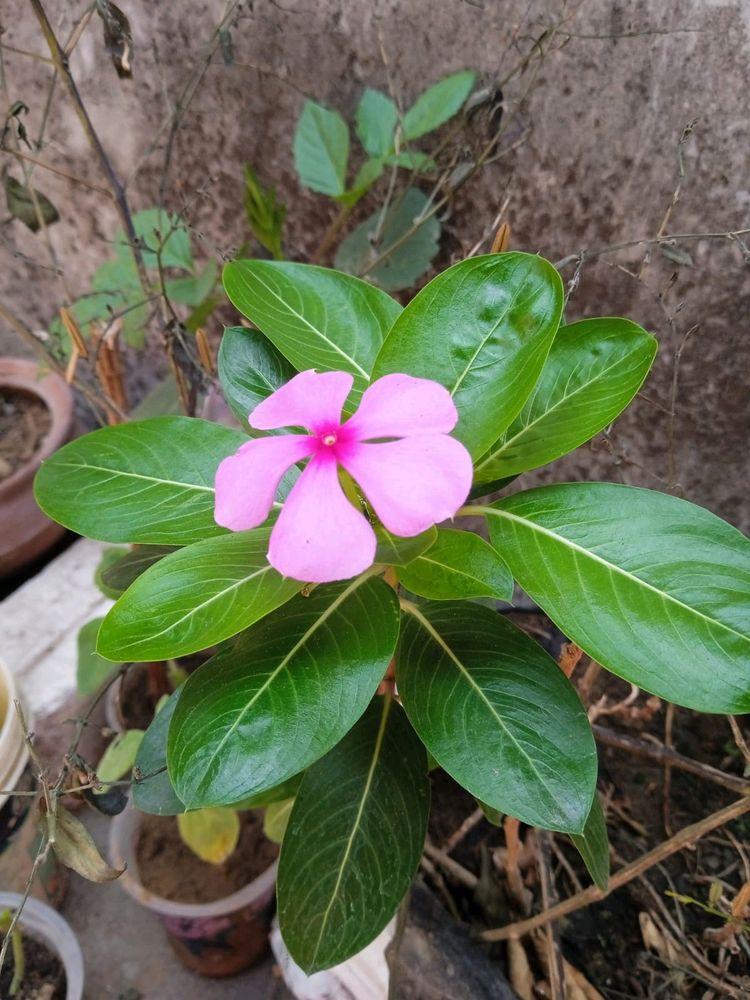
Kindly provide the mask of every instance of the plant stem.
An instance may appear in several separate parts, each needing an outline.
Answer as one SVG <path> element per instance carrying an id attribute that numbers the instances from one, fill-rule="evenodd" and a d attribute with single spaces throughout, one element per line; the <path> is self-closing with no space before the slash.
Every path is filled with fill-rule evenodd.
<path id="1" fill-rule="evenodd" d="M 603 900 L 613 892 L 641 875 L 652 867 L 716 829 L 750 811 L 750 795 L 746 795 L 732 804 L 681 830 L 670 838 L 624 867 L 613 875 L 606 890 L 591 886 L 558 904 L 530 918 L 499 928 L 490 929 L 481 934 L 482 940 L 497 941 L 520 937 L 593 903 Z"/>
<path id="2" fill-rule="evenodd" d="M 109 184 L 116 207 L 134 258 L 139 277 L 145 294 L 149 286 L 148 278 L 141 254 L 138 248 L 139 244 L 129 207 L 124 186 L 117 176 L 90 118 L 70 71 L 68 55 L 61 47 L 40 0 L 30 0 L 31 6 L 37 19 L 48 46 L 57 71 L 63 81 L 83 130 Z"/>

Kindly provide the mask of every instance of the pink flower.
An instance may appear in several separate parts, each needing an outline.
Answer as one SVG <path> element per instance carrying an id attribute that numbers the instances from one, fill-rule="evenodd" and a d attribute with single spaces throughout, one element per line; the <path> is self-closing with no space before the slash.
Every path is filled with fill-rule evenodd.
<path id="1" fill-rule="evenodd" d="M 223 460 L 217 469 L 215 517 L 217 523 L 234 531 L 253 529 L 268 518 L 281 478 L 292 465 L 310 458 L 287 498 L 271 534 L 268 560 L 281 574 L 299 580 L 319 583 L 348 579 L 366 570 L 375 560 L 376 536 L 365 515 L 346 497 L 339 480 L 339 465 L 353 478 L 386 529 L 396 536 L 413 536 L 454 515 L 466 499 L 472 482 L 472 460 L 463 445 L 447 435 L 457 424 L 458 413 L 448 390 L 434 381 L 391 373 L 368 386 L 354 415 L 342 424 L 341 411 L 352 387 L 353 377 L 345 372 L 320 372 L 303 371 L 258 405 L 248 417 L 251 427 L 261 430 L 303 426 L 309 433 L 268 436 L 247 441 L 235 454 Z"/>

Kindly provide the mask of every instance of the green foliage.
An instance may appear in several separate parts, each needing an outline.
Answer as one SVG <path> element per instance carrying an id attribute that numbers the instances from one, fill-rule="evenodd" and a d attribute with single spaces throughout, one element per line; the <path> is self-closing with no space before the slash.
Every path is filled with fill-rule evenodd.
<path id="1" fill-rule="evenodd" d="M 571 834 L 571 840 L 579 852 L 593 881 L 603 891 L 607 890 L 610 872 L 609 843 L 604 813 L 599 796 L 595 795 L 591 806 L 591 810 L 588 817 L 582 834 Z"/>
<path id="2" fill-rule="evenodd" d="M 426 755 L 400 708 L 389 699 L 377 698 L 351 732 L 329 754 L 308 770 L 294 804 L 284 840 L 279 864 L 278 885 L 279 922 L 284 939 L 294 959 L 308 974 L 339 963 L 359 951 L 380 932 L 394 914 L 417 870 L 427 825 L 429 802 Z"/>
<path id="3" fill-rule="evenodd" d="M 264 190 L 251 164 L 245 164 L 245 213 L 251 233 L 264 248 L 277 260 L 283 259 L 282 238 L 284 224 L 286 216 L 286 207 L 279 201 L 275 185 Z"/>
<path id="4" fill-rule="evenodd" d="M 96 768 L 97 778 L 105 784 L 116 781 L 128 774 L 134 766 L 139 748 L 145 732 L 139 729 L 131 729 L 116 736 L 106 749 Z"/>
<path id="5" fill-rule="evenodd" d="M 410 187 L 383 211 L 376 211 L 350 233 L 339 247 L 335 260 L 336 267 L 355 275 L 366 275 L 370 281 L 387 291 L 397 291 L 410 287 L 428 270 L 439 248 L 440 224 L 435 214 L 427 216 L 430 208 L 427 196 L 418 188 Z"/>
<path id="6" fill-rule="evenodd" d="M 405 372 L 439 382 L 451 392 L 460 417 L 455 436 L 465 444 L 474 458 L 483 454 L 520 411 L 540 375 L 561 318 L 563 302 L 562 280 L 549 262 L 537 256 L 516 252 L 475 257 L 458 263 L 434 279 L 414 297 L 395 322 L 375 361 L 372 378 L 395 372 Z"/>
<path id="7" fill-rule="evenodd" d="M 241 432 L 193 418 L 167 416 L 100 429 L 68 444 L 43 463 L 35 481 L 35 497 L 40 507 L 51 517 L 72 530 L 103 541 L 179 545 L 225 532 L 214 522 L 214 476 L 220 460 L 233 453 L 247 439 Z"/>
<path id="8" fill-rule="evenodd" d="M 250 430 L 247 421 L 251 410 L 296 374 L 295 369 L 263 334 L 257 330 L 241 327 L 225 327 L 218 355 L 218 373 L 226 401 L 244 429 Z"/>
<path id="9" fill-rule="evenodd" d="M 224 269 L 224 284 L 228 297 L 240 312 L 252 321 L 297 370 L 314 367 L 318 370 L 344 370 L 352 373 L 355 379 L 352 406 L 366 386 L 378 349 L 401 310 L 400 305 L 383 292 L 356 278 L 328 269 L 303 264 L 254 260 L 229 262 Z"/>
<path id="10" fill-rule="evenodd" d="M 695 710 L 743 714 L 750 709 L 750 540 L 710 512 L 675 497 L 639 488 L 605 483 L 552 485 L 519 493 L 486 509 L 491 541 L 511 568 L 515 578 L 564 633 L 607 669 L 649 692 Z"/>
<path id="11" fill-rule="evenodd" d="M 428 814 L 427 759 L 442 767 L 476 798 L 491 823 L 507 816 L 569 834 L 597 885 L 606 886 L 609 868 L 606 822 L 596 792 L 596 753 L 588 718 L 570 681 L 541 647 L 495 610 L 517 581 L 567 636 L 607 669 L 646 690 L 699 711 L 750 712 L 750 541 L 712 514 L 674 496 L 613 484 L 573 484 L 539 487 L 456 513 L 485 519 L 491 543 L 457 528 L 433 527 L 413 538 L 397 538 L 381 527 L 365 499 L 361 509 L 373 522 L 378 542 L 374 566 L 350 581 L 312 586 L 279 576 L 266 559 L 276 509 L 262 528 L 228 534 L 213 521 L 213 485 L 218 463 L 248 441 L 246 434 L 183 417 L 162 417 L 94 432 L 60 450 L 38 472 L 36 491 L 41 507 L 63 524 L 102 540 L 139 545 L 100 570 L 99 581 L 118 600 L 103 622 L 90 625 L 82 684 L 92 691 L 118 660 L 162 659 L 222 644 L 165 703 L 144 735 L 135 758 L 133 800 L 139 808 L 165 816 L 218 808 L 227 830 L 233 809 L 268 807 L 267 830 L 283 842 L 277 883 L 281 929 L 292 955 L 308 973 L 342 961 L 369 942 L 393 915 L 417 867 Z M 560 327 L 564 288 L 554 267 L 538 256 L 510 252 L 461 261 L 430 282 L 404 309 L 382 290 L 351 275 L 309 265 L 272 261 L 235 261 L 225 268 L 226 292 L 257 329 L 226 329 L 218 369 L 228 402 L 241 419 L 299 370 L 349 371 L 355 379 L 347 415 L 373 380 L 397 371 L 438 381 L 451 393 L 460 417 L 455 433 L 475 459 L 474 496 L 512 485 L 516 475 L 548 462 L 588 440 L 615 419 L 637 392 L 653 360 L 655 341 L 626 319 L 590 319 Z M 448 93 L 423 95 L 399 125 L 384 95 L 367 92 L 357 113 L 357 131 L 378 170 L 410 149 L 385 148 L 409 125 L 412 135 L 465 99 L 466 77 Z M 111 877 L 71 825 L 60 849 L 92 877 Z M 346 158 L 331 154 L 318 171 L 340 190 Z M 310 111 L 309 129 L 341 133 L 340 123 Z M 189 814 L 182 828 L 198 827 L 212 815 Z M 391 699 L 393 673 L 403 708 Z"/>
<path id="12" fill-rule="evenodd" d="M 306 100 L 294 135 L 294 163 L 301 182 L 314 191 L 334 197 L 343 195 L 345 191 L 346 175 L 349 153 L 349 134 L 347 126 L 340 114 L 310 100 Z"/>
<path id="13" fill-rule="evenodd" d="M 396 660 L 396 677 L 402 703 L 415 730 L 437 762 L 465 788 L 489 806 L 535 826 L 581 834 L 591 807 L 596 781 L 596 750 L 590 726 L 577 694 L 556 664 L 535 642 L 491 610 L 475 604 L 445 603 L 410 606 L 403 620 Z"/>
<path id="14" fill-rule="evenodd" d="M 441 528 L 437 530 L 436 541 L 425 551 L 418 555 L 398 570 L 398 579 L 409 591 L 422 597 L 437 600 L 470 599 L 480 597 L 490 597 L 509 602 L 513 593 L 513 580 L 509 569 L 494 549 L 475 533 Z"/>
<path id="15" fill-rule="evenodd" d="M 170 728 L 168 755 L 170 775 L 180 798 L 192 807 L 229 804 L 275 787 L 306 768 L 340 740 L 364 711 L 384 673 L 394 649 L 398 633 L 398 610 L 394 592 L 378 579 L 359 578 L 347 584 L 317 587 L 309 598 L 299 597 L 287 607 L 246 632 L 229 652 L 220 654 L 195 672 L 186 683 Z M 298 724 L 300 717 L 317 720 L 313 733 Z"/>
<path id="16" fill-rule="evenodd" d="M 164 287 L 169 298 L 176 304 L 196 308 L 207 302 L 216 307 L 213 295 L 217 279 L 217 263 L 210 259 L 200 271 L 193 260 L 190 234 L 182 219 L 158 208 L 151 208 L 135 214 L 133 220 L 137 243 L 132 248 L 124 231 L 120 230 L 115 234 L 112 255 L 99 266 L 92 277 L 91 290 L 71 304 L 70 311 L 84 336 L 88 338 L 92 322 L 104 327 L 117 317 L 121 320 L 123 337 L 130 346 L 141 349 L 145 343 L 145 326 L 153 305 L 151 300 L 160 293 L 159 264 L 165 270 Z M 56 318 L 50 323 L 50 330 L 64 354 L 69 353 L 69 341 L 60 320 Z M 148 277 L 148 286 L 144 287 L 134 257 L 134 249 L 139 253 Z"/>
<path id="17" fill-rule="evenodd" d="M 416 139 L 432 131 L 451 119 L 462 108 L 474 85 L 475 73 L 471 71 L 462 71 L 446 77 L 423 92 L 404 116 L 402 128 L 406 141 Z"/>
<path id="18" fill-rule="evenodd" d="M 96 651 L 97 637 L 103 618 L 95 618 L 86 623 L 79 631 L 77 639 L 77 649 L 78 653 L 76 682 L 79 695 L 85 697 L 95 694 L 108 679 L 122 666 L 122 662 L 116 662 L 106 658 Z"/>

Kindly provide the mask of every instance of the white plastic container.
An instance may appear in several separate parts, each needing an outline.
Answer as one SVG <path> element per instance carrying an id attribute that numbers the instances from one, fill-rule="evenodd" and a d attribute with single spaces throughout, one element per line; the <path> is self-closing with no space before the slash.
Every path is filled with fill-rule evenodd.
<path id="1" fill-rule="evenodd" d="M 14 703 L 20 696 L 12 674 L 6 664 L 0 659 L 0 792 L 13 790 L 27 764 L 29 755 Z M 0 813 L 8 801 L 8 794 L 0 794 Z M 24 705 L 24 711 L 27 718 L 27 726 L 32 724 Z"/>
<path id="2" fill-rule="evenodd" d="M 58 955 L 64 965 L 67 982 L 67 1000 L 82 1000 L 84 983 L 84 970 L 83 957 L 77 939 L 69 925 L 54 909 L 38 900 L 31 898 L 24 904 L 20 920 L 21 930 L 39 939 Z M 22 896 L 14 893 L 0 893 L 0 910 L 9 909 L 14 912 L 22 903 Z"/>

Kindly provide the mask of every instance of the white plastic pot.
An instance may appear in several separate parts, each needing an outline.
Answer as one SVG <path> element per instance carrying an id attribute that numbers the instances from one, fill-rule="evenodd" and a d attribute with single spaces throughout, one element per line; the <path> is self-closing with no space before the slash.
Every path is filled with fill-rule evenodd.
<path id="1" fill-rule="evenodd" d="M 0 790 L 10 791 L 14 789 L 28 762 L 28 750 L 13 702 L 21 697 L 9 667 L 0 659 Z M 9 798 L 8 794 L 0 794 L 0 811 L 1 813 Z M 31 720 L 24 705 L 24 711 L 27 717 L 27 724 L 31 726 Z"/>
<path id="2" fill-rule="evenodd" d="M 58 955 L 64 965 L 67 982 L 67 1000 L 83 1000 L 84 970 L 83 957 L 77 939 L 69 925 L 53 908 L 31 897 L 24 904 L 20 920 L 21 930 L 39 939 Z M 7 908 L 14 912 L 21 904 L 23 896 L 13 893 L 0 893 L 0 910 Z"/>
<path id="3" fill-rule="evenodd" d="M 190 903 L 176 902 L 156 895 L 143 886 L 138 873 L 137 848 L 142 814 L 130 806 L 113 819 L 110 828 L 109 854 L 111 864 L 117 868 L 127 867 L 117 881 L 133 898 L 160 917 L 175 951 L 182 962 L 190 969 L 203 975 L 215 977 L 233 975 L 250 967 L 264 957 L 268 949 L 268 937 L 275 900 L 276 862 L 257 878 L 233 894 L 209 903 Z"/>

